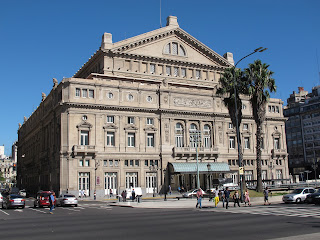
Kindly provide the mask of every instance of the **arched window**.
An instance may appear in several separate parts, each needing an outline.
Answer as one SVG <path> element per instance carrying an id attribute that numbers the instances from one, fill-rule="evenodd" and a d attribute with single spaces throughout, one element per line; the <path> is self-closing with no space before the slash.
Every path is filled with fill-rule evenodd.
<path id="1" fill-rule="evenodd" d="M 197 130 L 197 128 L 196 124 L 191 124 L 190 126 L 190 130 L 193 131 Z"/>
<path id="2" fill-rule="evenodd" d="M 164 52 L 165 54 L 169 54 L 179 56 L 186 56 L 186 51 L 184 47 L 180 44 L 176 42 L 170 42 L 172 43 L 168 43 L 165 47 Z"/>
<path id="3" fill-rule="evenodd" d="M 203 144 L 204 148 L 211 148 L 211 130 L 209 125 L 207 123 L 205 126 L 204 124 L 203 133 Z"/>
<path id="4" fill-rule="evenodd" d="M 190 144 L 192 148 L 196 148 L 197 147 L 196 138 L 191 137 L 190 140 Z M 193 123 L 190 125 L 190 133 L 192 136 L 192 133 L 196 131 L 197 129 L 198 131 L 197 125 Z"/>
<path id="5" fill-rule="evenodd" d="M 181 123 L 177 123 L 175 129 L 175 137 L 176 147 L 184 147 L 184 142 L 183 133 L 184 135 L 183 127 Z"/>

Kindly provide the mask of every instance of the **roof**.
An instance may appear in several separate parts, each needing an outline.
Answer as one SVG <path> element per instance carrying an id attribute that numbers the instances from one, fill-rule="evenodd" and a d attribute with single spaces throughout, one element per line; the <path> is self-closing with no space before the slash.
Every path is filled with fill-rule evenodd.
<path id="1" fill-rule="evenodd" d="M 207 165 L 210 164 L 211 166 L 211 171 L 209 172 L 229 172 L 230 170 L 229 166 L 227 163 L 215 162 L 208 163 L 204 162 L 200 162 L 202 163 L 198 163 L 199 168 L 199 172 L 204 172 L 208 173 L 208 169 Z M 197 172 L 197 163 L 193 162 L 178 163 L 176 162 L 174 163 L 169 163 L 171 164 L 173 168 L 173 172 L 178 173 L 193 173 Z"/>

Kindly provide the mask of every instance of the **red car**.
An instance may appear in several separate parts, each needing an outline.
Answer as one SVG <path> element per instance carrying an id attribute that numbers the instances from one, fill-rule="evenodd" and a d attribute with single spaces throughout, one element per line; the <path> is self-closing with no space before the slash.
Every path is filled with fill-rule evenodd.
<path id="1" fill-rule="evenodd" d="M 50 204 L 49 199 L 51 192 L 55 197 L 55 193 L 52 191 L 39 191 L 37 194 L 36 199 L 34 201 L 34 207 L 41 207 L 48 206 L 49 208 Z M 54 201 L 54 205 L 56 205 L 56 198 L 53 199 L 55 199 Z"/>

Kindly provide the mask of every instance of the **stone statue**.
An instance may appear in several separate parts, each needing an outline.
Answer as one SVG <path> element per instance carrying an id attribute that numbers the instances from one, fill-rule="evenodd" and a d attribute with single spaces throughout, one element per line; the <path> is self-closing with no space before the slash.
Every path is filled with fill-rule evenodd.
<path id="1" fill-rule="evenodd" d="M 42 92 L 42 100 L 43 102 L 46 98 L 46 94 Z"/>
<path id="2" fill-rule="evenodd" d="M 53 88 L 56 88 L 58 85 L 58 80 L 55 78 L 53 78 L 53 85 L 54 83 Z"/>
<path id="3" fill-rule="evenodd" d="M 19 127 L 19 129 L 20 129 L 22 125 L 20 124 L 22 123 L 18 123 Z"/>
<path id="4" fill-rule="evenodd" d="M 25 115 L 24 117 L 24 122 L 28 121 L 27 120 L 27 117 Z"/>

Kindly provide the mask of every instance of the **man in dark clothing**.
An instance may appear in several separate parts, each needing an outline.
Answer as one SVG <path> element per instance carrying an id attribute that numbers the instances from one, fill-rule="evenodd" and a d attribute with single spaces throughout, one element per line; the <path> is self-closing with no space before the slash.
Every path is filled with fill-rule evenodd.
<path id="1" fill-rule="evenodd" d="M 229 202 L 230 192 L 228 189 L 228 188 L 227 186 L 224 192 L 224 194 L 226 205 L 226 209 L 228 209 Z"/>
<path id="2" fill-rule="evenodd" d="M 132 193 L 132 201 L 136 200 L 135 199 L 135 192 L 133 188 Z"/>

